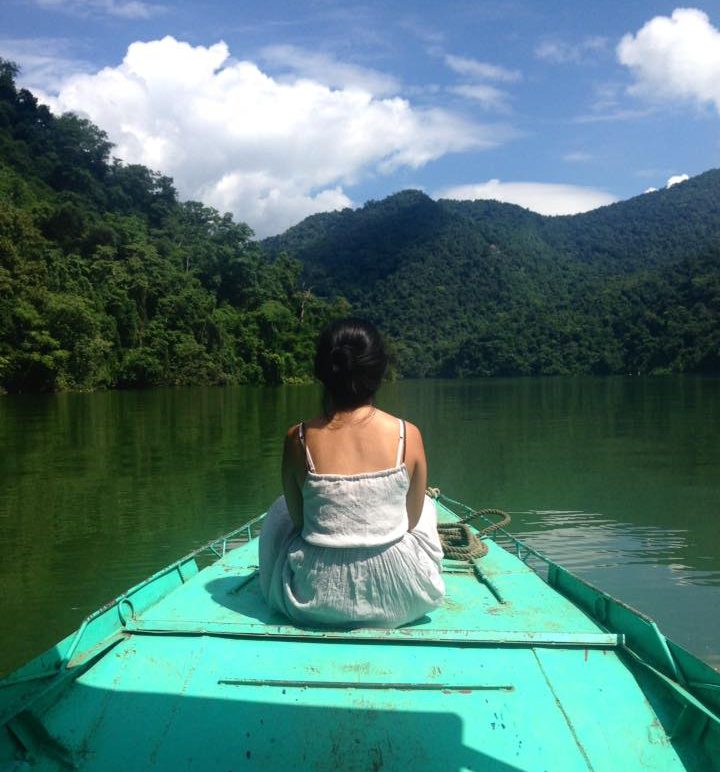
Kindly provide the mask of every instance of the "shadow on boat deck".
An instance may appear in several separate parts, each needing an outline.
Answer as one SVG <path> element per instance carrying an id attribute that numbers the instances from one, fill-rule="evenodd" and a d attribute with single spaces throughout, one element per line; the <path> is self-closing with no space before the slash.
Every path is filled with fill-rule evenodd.
<path id="1" fill-rule="evenodd" d="M 249 581 L 245 578 L 241 580 L 234 576 L 226 576 L 210 580 L 203 586 L 216 604 L 245 617 L 269 625 L 291 625 L 300 630 L 324 630 L 345 631 L 353 629 L 357 629 L 357 625 L 330 625 L 324 626 L 299 624 L 290 620 L 283 615 L 269 608 L 263 599 L 256 583 L 250 588 L 250 583 L 254 577 Z M 428 615 L 424 615 L 420 618 L 401 627 L 406 629 L 428 624 L 432 621 Z"/>
<path id="2" fill-rule="evenodd" d="M 0 768 L 113 770 L 144 769 L 227 769 L 390 770 L 420 769 L 513 771 L 651 769 L 714 770 L 720 748 L 717 718 L 659 668 L 676 659 L 692 686 L 716 706 L 717 676 L 662 636 L 650 622 L 556 567 L 550 587 L 524 564 L 494 544 L 480 566 L 448 572 L 445 604 L 410 629 L 333 632 L 297 628 L 265 605 L 257 585 L 257 545 L 252 542 L 225 555 L 200 573 L 192 555 L 170 566 L 89 617 L 77 632 L 0 684 Z M 648 659 L 649 665 L 625 646 L 625 635 Z M 593 619 L 599 603 L 603 624 Z"/>
<path id="3" fill-rule="evenodd" d="M 420 769 L 514 771 L 528 768 L 521 739 L 498 721 L 496 746 L 483 754 L 465 744 L 462 733 L 470 731 L 453 712 L 433 712 L 393 709 L 400 691 L 386 693 L 378 702 L 387 701 L 387 709 L 363 706 L 367 695 L 363 689 L 339 691 L 331 688 L 227 683 L 220 686 L 229 693 L 227 698 L 108 689 L 78 683 L 40 716 L 28 710 L 12 721 L 11 731 L 43 769 L 77 767 L 85 770 L 172 769 L 253 770 L 295 769 L 320 770 L 393 770 Z M 512 750 L 507 743 L 516 743 L 520 766 L 514 766 L 500 759 Z M 440 695 L 447 701 L 453 694 Z M 352 708 L 339 702 L 354 703 Z"/>
<path id="4" fill-rule="evenodd" d="M 203 586 L 215 603 L 241 615 L 258 621 L 264 624 L 287 624 L 288 620 L 270 609 L 264 602 L 257 602 L 260 597 L 259 593 L 239 592 L 246 587 L 246 582 L 241 582 L 237 576 L 224 576 L 210 580 Z"/>

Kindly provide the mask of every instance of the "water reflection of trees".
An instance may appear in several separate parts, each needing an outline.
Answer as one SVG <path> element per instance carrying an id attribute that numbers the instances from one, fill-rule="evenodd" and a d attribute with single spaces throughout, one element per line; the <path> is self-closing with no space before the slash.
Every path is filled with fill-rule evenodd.
<path id="1" fill-rule="evenodd" d="M 84 615 L 166 563 L 262 511 L 280 490 L 278 467 L 282 436 L 288 425 L 317 411 L 318 390 L 308 387 L 261 389 L 243 387 L 9 397 L 0 400 L 0 538 L 8 557 L 0 568 L 0 609 L 7 634 L 3 657 L 15 665 L 52 644 L 78 625 Z M 603 514 L 603 530 L 584 534 L 611 539 L 610 547 L 622 554 L 622 539 L 637 534 L 635 548 L 644 559 L 676 568 L 661 581 L 696 577 L 707 585 L 720 569 L 720 495 L 715 468 L 720 449 L 717 429 L 720 406 L 716 378 L 507 379 L 474 381 L 411 381 L 388 384 L 381 392 L 381 405 L 414 421 L 423 428 L 430 464 L 431 483 L 473 506 L 497 506 L 510 510 L 578 510 Z M 518 516 L 513 527 L 531 534 L 584 524 Z M 656 536 L 643 546 L 640 533 Z M 659 582 L 658 573 L 642 575 Z"/>

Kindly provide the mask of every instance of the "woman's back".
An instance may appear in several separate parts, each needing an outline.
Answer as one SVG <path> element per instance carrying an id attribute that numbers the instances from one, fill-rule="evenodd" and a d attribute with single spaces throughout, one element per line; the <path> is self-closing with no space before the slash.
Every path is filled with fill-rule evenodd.
<path id="1" fill-rule="evenodd" d="M 365 406 L 357 411 L 335 414 L 330 418 L 319 416 L 304 424 L 304 442 L 315 473 L 322 474 L 350 475 L 381 471 L 397 467 L 404 461 L 405 452 L 404 441 L 404 428 L 400 420 L 372 406 Z"/>
<path id="2" fill-rule="evenodd" d="M 394 543 L 409 530 L 406 503 L 410 480 L 404 461 L 405 441 L 405 422 L 382 413 L 374 431 L 368 426 L 379 411 L 361 419 L 366 424 L 360 438 L 353 427 L 332 429 L 327 421 L 319 421 L 312 451 L 303 424 L 299 430 L 299 441 L 304 445 L 307 469 L 302 488 L 302 538 L 309 544 L 332 547 L 371 547 Z M 380 450 L 375 455 L 375 463 L 363 463 L 362 453 L 369 453 L 371 448 Z M 320 447 L 325 465 L 319 470 L 313 459 Z M 396 448 L 390 461 L 388 439 Z M 352 452 L 344 452 L 349 446 Z"/>
<path id="3" fill-rule="evenodd" d="M 324 413 L 305 423 L 291 427 L 286 436 L 282 465 L 283 495 L 268 511 L 260 538 L 260 585 L 268 604 L 298 623 L 394 626 L 417 619 L 440 603 L 444 589 L 441 574 L 442 553 L 437 533 L 434 503 L 424 496 L 428 471 L 419 429 L 374 407 L 374 398 L 388 363 L 380 334 L 370 323 L 349 319 L 331 323 L 319 337 L 315 360 L 316 374 L 325 388 Z"/>
<path id="4" fill-rule="evenodd" d="M 403 465 L 408 483 L 405 501 L 408 531 L 417 524 L 423 507 L 427 476 L 426 461 L 420 432 L 413 424 L 403 421 L 370 405 L 364 405 L 351 410 L 335 411 L 330 417 L 321 415 L 303 424 L 291 428 L 287 435 L 283 463 L 283 482 L 291 515 L 299 530 L 303 528 L 304 491 L 308 470 L 318 474 L 348 476 L 396 469 Z"/>

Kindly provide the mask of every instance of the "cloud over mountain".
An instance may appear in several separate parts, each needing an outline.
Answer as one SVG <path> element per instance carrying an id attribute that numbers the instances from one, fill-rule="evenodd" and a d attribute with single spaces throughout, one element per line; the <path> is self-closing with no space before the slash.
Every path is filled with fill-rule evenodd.
<path id="1" fill-rule="evenodd" d="M 678 175 L 673 175 L 668 179 L 666 184 L 666 188 L 669 188 L 675 185 L 689 180 L 689 175 L 685 174 Z"/>
<path id="2" fill-rule="evenodd" d="M 487 182 L 450 187 L 436 192 L 435 199 L 447 198 L 461 200 L 489 199 L 518 205 L 544 215 L 561 215 L 585 212 L 614 202 L 616 198 L 603 191 L 580 186 L 531 182 L 502 182 L 497 179 L 492 179 Z"/>
<path id="3" fill-rule="evenodd" d="M 130 45 L 122 64 L 91 74 L 78 74 L 63 78 L 54 95 L 44 95 L 53 110 L 83 113 L 108 133 L 121 159 L 149 166 L 173 177 L 182 195 L 200 199 L 248 222 L 260 236 L 278 232 L 312 213 L 352 205 L 342 186 L 351 185 L 369 174 L 388 173 L 401 167 L 417 168 L 448 153 L 495 146 L 504 140 L 502 129 L 472 122 L 445 109 L 414 107 L 408 100 L 387 94 L 393 79 L 287 48 L 266 51 L 267 58 L 282 62 L 285 72 L 281 77 L 272 77 L 252 62 L 234 60 L 224 41 L 204 48 L 168 38 Z"/>

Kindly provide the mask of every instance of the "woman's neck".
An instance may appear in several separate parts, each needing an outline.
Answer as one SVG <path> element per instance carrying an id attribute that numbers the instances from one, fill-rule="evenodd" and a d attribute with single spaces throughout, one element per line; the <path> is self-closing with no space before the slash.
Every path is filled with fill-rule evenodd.
<path id="1" fill-rule="evenodd" d="M 328 426 L 344 426 L 370 422 L 378 410 L 372 402 L 368 402 L 361 405 L 350 408 L 338 409 L 332 411 L 328 417 Z"/>

